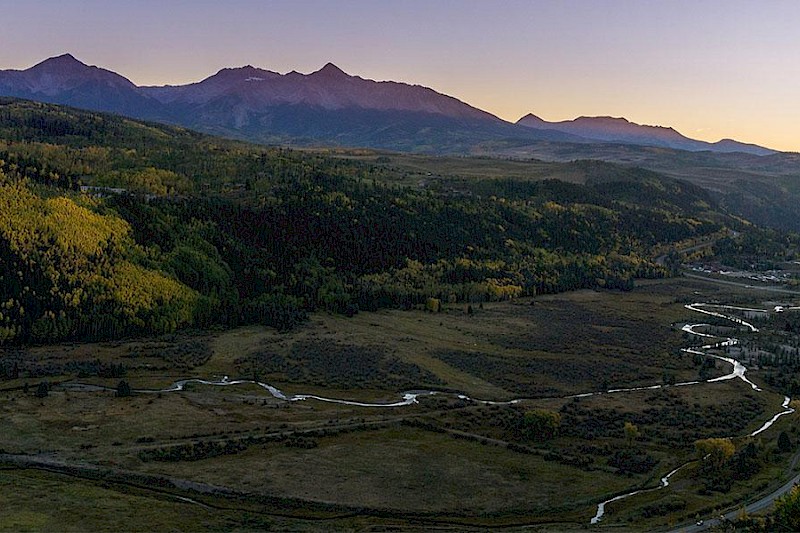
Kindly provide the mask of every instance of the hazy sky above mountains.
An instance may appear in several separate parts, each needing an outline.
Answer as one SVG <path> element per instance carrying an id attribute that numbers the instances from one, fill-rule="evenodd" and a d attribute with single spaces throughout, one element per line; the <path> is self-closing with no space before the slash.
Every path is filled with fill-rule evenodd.
<path id="1" fill-rule="evenodd" d="M 180 84 L 203 79 L 221 68 L 248 64 L 284 73 L 293 70 L 313 72 L 330 60 L 348 73 L 378 80 L 396 80 L 428 86 L 512 121 L 532 112 L 547 120 L 565 120 L 581 115 L 623 116 L 637 123 L 673 126 L 687 136 L 712 141 L 725 137 L 800 152 L 800 2 L 793 0 L 756 1 L 726 0 L 481 1 L 477 0 L 312 1 L 218 0 L 1 0 L 0 68 L 26 68 L 48 57 L 69 52 L 82 61 L 118 72 L 138 84 Z"/>

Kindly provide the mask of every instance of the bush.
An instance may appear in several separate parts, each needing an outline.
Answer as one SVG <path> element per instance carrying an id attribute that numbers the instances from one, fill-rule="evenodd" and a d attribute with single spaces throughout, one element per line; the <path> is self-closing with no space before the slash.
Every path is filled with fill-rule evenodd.
<path id="1" fill-rule="evenodd" d="M 426 310 L 433 313 L 437 313 L 441 311 L 441 301 L 436 298 L 427 298 L 425 306 Z"/>
<path id="2" fill-rule="evenodd" d="M 627 448 L 615 452 L 608 460 L 608 465 L 618 469 L 619 473 L 643 474 L 649 472 L 654 468 L 658 461 L 650 455 Z"/>

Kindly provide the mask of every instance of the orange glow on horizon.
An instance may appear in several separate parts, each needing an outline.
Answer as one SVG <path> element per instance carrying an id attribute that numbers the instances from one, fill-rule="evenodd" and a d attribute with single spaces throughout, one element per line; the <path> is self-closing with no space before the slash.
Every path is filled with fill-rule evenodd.
<path id="1" fill-rule="evenodd" d="M 3 11 L 4 29 L 0 34 L 0 68 L 26 68 L 46 58 L 69 52 L 87 63 L 111 69 L 141 85 L 180 84 L 198 81 L 223 68 L 249 64 L 279 72 L 312 72 L 331 60 L 350 74 L 378 80 L 394 80 L 427 86 L 513 122 L 530 112 L 548 120 L 564 120 L 582 116 L 621 116 L 639 124 L 671 126 L 687 137 L 715 142 L 725 137 L 787 151 L 800 151 L 800 67 L 800 41 L 796 26 L 800 16 L 800 1 L 775 0 L 767 4 L 745 0 L 673 0 L 669 2 L 553 0 L 505 0 L 501 9 L 482 0 L 377 2 L 370 0 L 327 1 L 249 0 L 173 2 L 167 11 L 155 0 L 128 2 L 38 0 L 34 2 L 8 2 Z"/>

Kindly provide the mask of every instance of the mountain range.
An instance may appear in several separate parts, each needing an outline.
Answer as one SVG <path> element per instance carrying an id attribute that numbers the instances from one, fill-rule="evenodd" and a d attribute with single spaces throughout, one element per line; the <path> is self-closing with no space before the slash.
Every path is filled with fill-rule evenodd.
<path id="1" fill-rule="evenodd" d="M 176 86 L 138 86 L 116 72 L 85 64 L 68 53 L 44 61 L 26 70 L 0 70 L 0 96 L 10 96 L 180 125 L 205 132 L 258 142 L 300 145 L 326 145 L 383 148 L 404 151 L 435 153 L 471 153 L 474 147 L 495 142 L 594 144 L 607 143 L 662 147 L 688 151 L 739 152 L 757 155 L 776 153 L 766 148 L 731 140 L 709 143 L 688 138 L 671 128 L 638 125 L 621 118 L 601 117 L 581 117 L 572 121 L 547 122 L 530 113 L 514 124 L 459 100 L 426 87 L 391 81 L 380 82 L 349 75 L 331 63 L 311 74 L 302 74 L 294 71 L 284 74 L 253 67 L 226 68 L 199 82 Z"/>
<path id="2" fill-rule="evenodd" d="M 753 144 L 742 143 L 731 139 L 725 139 L 712 143 L 689 138 L 670 127 L 641 125 L 631 122 L 624 118 L 610 117 L 579 117 L 573 120 L 554 122 L 546 121 L 533 114 L 528 114 L 517 121 L 517 124 L 539 130 L 558 131 L 594 140 L 616 143 L 661 147 L 689 151 L 707 151 L 724 153 L 741 152 L 757 155 L 770 155 L 776 151 Z"/>

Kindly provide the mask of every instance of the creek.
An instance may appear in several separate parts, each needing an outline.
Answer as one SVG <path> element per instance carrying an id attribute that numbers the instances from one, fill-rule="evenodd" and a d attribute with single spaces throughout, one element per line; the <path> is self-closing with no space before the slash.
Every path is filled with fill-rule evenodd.
<path id="1" fill-rule="evenodd" d="M 449 394 L 465 401 L 471 401 L 488 405 L 513 405 L 529 398 L 518 398 L 506 401 L 498 401 L 475 399 L 463 394 L 429 390 L 413 390 L 402 392 L 399 400 L 382 402 L 364 402 L 338 398 L 333 398 L 311 394 L 298 394 L 288 395 L 273 385 L 255 380 L 229 379 L 227 375 L 217 380 L 209 380 L 198 378 L 189 378 L 176 381 L 166 388 L 158 389 L 135 389 L 136 393 L 168 393 L 182 391 L 189 384 L 197 384 L 210 386 L 231 386 L 249 384 L 258 386 L 269 392 L 276 399 L 288 402 L 306 401 L 310 400 L 352 406 L 370 408 L 393 408 L 418 404 L 420 397 Z M 703 381 L 693 381 L 626 388 L 616 388 L 607 390 L 569 395 L 562 398 L 581 398 L 607 394 L 617 394 L 674 387 L 694 386 L 736 379 L 740 379 L 757 392 L 762 392 L 761 388 L 746 377 L 747 368 L 739 361 L 730 357 L 709 353 L 711 350 L 734 346 L 739 343 L 738 339 L 730 337 L 718 342 L 684 348 L 683 352 L 712 358 L 731 364 L 731 372 L 725 375 Z M 745 308 L 715 304 L 696 303 L 684 305 L 687 310 L 727 320 L 752 332 L 760 331 L 754 325 L 738 317 L 721 313 L 712 309 L 735 310 L 750 312 L 768 313 L 768 310 Z M 596 524 L 602 520 L 607 505 L 642 493 L 660 490 L 668 486 L 670 477 L 692 462 L 687 462 L 671 471 L 661 479 L 658 486 L 640 489 L 615 496 L 598 504 L 596 513 L 589 523 Z M 770 428 L 780 417 L 793 413 L 794 409 L 789 406 L 791 401 L 790 397 L 785 397 L 781 411 L 770 418 L 758 429 L 748 435 L 755 436 Z M 719 337 L 696 330 L 710 325 L 699 323 L 683 325 L 682 330 L 692 335 L 705 339 L 715 339 Z M 111 391 L 113 388 L 81 383 L 66 383 L 61 386 L 72 390 L 93 391 Z M 787 309 L 800 309 L 796 307 Z"/>

